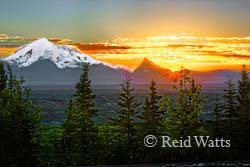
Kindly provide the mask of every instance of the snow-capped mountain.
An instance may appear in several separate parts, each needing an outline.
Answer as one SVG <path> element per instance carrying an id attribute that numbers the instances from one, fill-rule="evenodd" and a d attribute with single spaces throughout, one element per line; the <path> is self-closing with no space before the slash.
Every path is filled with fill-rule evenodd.
<path id="1" fill-rule="evenodd" d="M 82 63 L 89 63 L 90 65 L 97 64 L 102 64 L 106 66 L 108 66 L 112 68 L 117 68 L 107 63 L 104 63 L 93 58 L 87 55 L 81 53 L 75 49 L 67 46 L 60 45 L 56 45 L 52 43 L 45 38 L 42 38 L 35 41 L 20 48 L 12 55 L 4 59 L 4 61 L 6 61 L 11 64 L 19 67 L 27 67 L 36 62 L 40 60 L 49 60 L 54 63 L 57 67 L 61 69 L 66 68 L 74 68 L 78 67 Z"/>
<path id="2" fill-rule="evenodd" d="M 45 38 L 41 38 L 31 43 L 19 48 L 16 52 L 3 60 L 4 63 L 10 65 L 14 74 L 18 77 L 24 77 L 26 85 L 35 86 L 52 85 L 75 85 L 79 80 L 79 78 L 82 72 L 82 63 L 89 63 L 89 76 L 92 82 L 92 84 L 96 84 L 100 85 L 105 84 L 120 84 L 122 81 L 124 73 L 127 73 L 127 71 L 123 69 L 95 59 L 76 50 L 76 49 L 66 46 L 60 45 L 56 45 L 52 43 Z"/>

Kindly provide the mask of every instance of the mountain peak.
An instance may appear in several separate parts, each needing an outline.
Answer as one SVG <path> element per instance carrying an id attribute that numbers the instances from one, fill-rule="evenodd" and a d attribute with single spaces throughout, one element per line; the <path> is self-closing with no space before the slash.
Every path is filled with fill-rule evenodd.
<path id="1" fill-rule="evenodd" d="M 149 59 L 145 57 L 137 68 L 133 71 L 132 76 L 133 74 L 133 78 L 135 78 L 135 82 L 138 83 L 147 83 L 151 82 L 153 80 L 158 83 L 166 83 L 168 78 L 168 74 L 170 74 L 170 70 L 168 69 L 163 68 L 159 66 Z"/>
<path id="2" fill-rule="evenodd" d="M 37 42 L 35 41 L 39 42 L 37 41 L 42 42 L 49 42 L 49 40 L 47 38 L 43 37 L 41 38 L 40 38 L 33 42 Z"/>
<path id="3" fill-rule="evenodd" d="M 137 68 L 150 68 L 154 67 L 154 68 L 158 67 L 156 64 L 146 57 L 145 56 Z"/>
<path id="4" fill-rule="evenodd" d="M 149 59 L 146 57 L 144 57 L 144 58 L 140 64 L 137 68 L 161 68 Z"/>
<path id="5" fill-rule="evenodd" d="M 142 63 L 154 63 L 146 57 L 144 57 L 144 60 L 143 58 Z"/>
<path id="6" fill-rule="evenodd" d="M 36 43 L 51 43 L 47 38 L 43 37 L 44 38 L 40 38 L 36 40 L 35 40 L 29 44 Z"/>
<path id="7" fill-rule="evenodd" d="M 134 71 L 134 73 L 138 72 L 139 71 L 145 71 L 143 72 L 148 71 L 158 71 L 158 72 L 160 71 L 165 73 L 166 72 L 170 70 L 161 67 L 157 65 L 152 61 L 149 59 L 145 57 L 139 65 Z"/>
<path id="8" fill-rule="evenodd" d="M 34 47 L 34 46 L 43 47 L 54 46 L 54 44 L 48 40 L 48 39 L 43 37 L 43 38 L 38 39 L 34 41 L 27 45 L 26 46 L 30 45 Z"/>
<path id="9" fill-rule="evenodd" d="M 45 38 L 41 38 L 34 41 L 29 44 L 25 45 L 20 48 L 12 55 L 4 59 L 4 61 L 8 61 L 7 62 L 18 66 L 19 67 L 27 67 L 36 62 L 40 60 L 44 60 L 45 59 L 49 60 L 54 63 L 57 67 L 62 69 L 67 67 L 71 68 L 75 68 L 81 66 L 81 63 L 98 64 L 102 64 L 109 67 L 116 68 L 116 67 L 103 62 L 99 61 L 72 48 L 67 46 L 59 45 L 54 44 L 47 39 Z"/>

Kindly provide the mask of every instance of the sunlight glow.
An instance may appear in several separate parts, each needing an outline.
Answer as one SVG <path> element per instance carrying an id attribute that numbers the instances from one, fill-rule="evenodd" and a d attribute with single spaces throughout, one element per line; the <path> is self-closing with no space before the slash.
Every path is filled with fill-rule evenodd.
<path id="1" fill-rule="evenodd" d="M 236 70 L 241 70 L 243 64 L 250 65 L 250 37 L 225 37 L 193 36 L 185 34 L 170 36 L 154 36 L 142 38 L 117 38 L 113 40 L 99 43 L 76 43 L 68 39 L 50 39 L 50 41 L 60 45 L 69 45 L 84 53 L 89 55 L 99 60 L 113 64 L 133 71 L 140 63 L 146 57 L 161 67 L 169 69 L 173 72 L 177 71 L 182 67 L 195 71 L 207 71 L 223 69 Z M 17 49 L 14 47 L 9 47 L 5 46 L 0 48 L 0 57 L 4 57 L 13 53 Z M 15 37 L 13 39 L 7 36 L 1 35 L 0 39 L 3 40 L 19 41 L 23 42 L 24 39 Z"/>
<path id="2" fill-rule="evenodd" d="M 118 64 L 127 66 L 131 62 L 128 68 L 136 68 L 136 67 L 144 57 L 146 57 L 158 65 L 162 67 L 167 68 L 173 71 L 179 70 L 182 66 L 189 69 L 197 71 L 207 71 L 219 69 L 225 69 L 240 70 L 243 63 L 244 64 L 249 64 L 250 54 L 250 37 L 202 37 L 194 36 L 182 35 L 180 36 L 157 36 L 149 37 L 142 39 L 118 38 L 104 44 L 109 45 L 125 46 L 129 48 L 127 49 L 120 50 L 116 52 L 97 52 L 93 53 L 89 52 L 89 54 L 103 61 L 111 62 L 110 60 L 114 61 Z M 127 60 L 124 65 L 124 60 Z"/>

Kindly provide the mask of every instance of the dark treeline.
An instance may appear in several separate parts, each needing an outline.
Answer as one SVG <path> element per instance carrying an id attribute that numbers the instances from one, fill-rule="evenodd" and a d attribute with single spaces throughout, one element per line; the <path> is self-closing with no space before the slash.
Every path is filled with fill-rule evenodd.
<path id="1" fill-rule="evenodd" d="M 76 85 L 75 97 L 68 102 L 68 106 L 65 112 L 65 119 L 62 125 L 46 125 L 42 123 L 41 110 L 32 103 L 30 90 L 23 87 L 23 80 L 18 80 L 12 72 L 10 68 L 5 69 L 2 63 L 0 63 L 0 126 L 1 130 L 0 143 L 0 150 L 1 166 L 11 166 L 15 167 L 24 166 L 28 167 L 41 166 L 72 166 L 106 164 L 145 164 L 175 162 L 215 161 L 246 160 L 250 160 L 250 144 L 248 143 L 250 136 L 250 78 L 245 66 L 243 66 L 242 77 L 235 86 L 231 77 L 226 82 L 226 86 L 222 97 L 216 96 L 214 104 L 213 119 L 208 121 L 200 119 L 203 112 L 203 104 L 206 103 L 206 97 L 201 96 L 202 90 L 202 86 L 195 83 L 195 80 L 190 77 L 190 71 L 181 68 L 180 77 L 175 81 L 176 97 L 171 97 L 158 94 L 156 82 L 152 81 L 144 104 L 139 104 L 134 94 L 134 89 L 132 83 L 132 79 L 128 74 L 121 86 L 121 91 L 118 98 L 118 103 L 119 109 L 115 112 L 116 117 L 110 119 L 108 123 L 96 124 L 94 121 L 98 113 L 94 103 L 95 96 L 92 91 L 91 86 L 91 82 L 88 77 L 89 65 L 85 64 L 79 81 Z M 209 136 L 213 139 L 229 139 L 231 147 L 222 147 L 214 148 L 193 146 L 189 148 L 179 148 L 161 147 L 161 136 L 169 136 L 173 139 L 187 139 L 187 136 L 198 136 Z M 146 147 L 144 144 L 144 137 L 148 135 L 153 135 L 157 137 L 159 143 L 154 147 Z"/>

